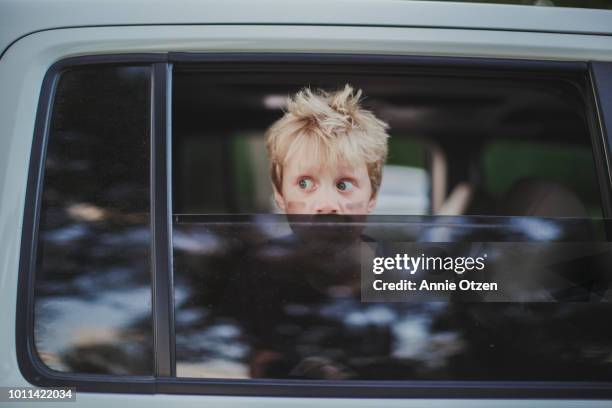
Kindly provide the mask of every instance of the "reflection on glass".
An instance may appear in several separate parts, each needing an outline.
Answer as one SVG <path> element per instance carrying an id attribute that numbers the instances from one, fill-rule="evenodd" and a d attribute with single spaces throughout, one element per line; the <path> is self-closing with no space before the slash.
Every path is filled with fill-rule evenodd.
<path id="1" fill-rule="evenodd" d="M 74 68 L 62 74 L 57 88 L 46 156 L 35 292 L 35 343 L 42 361 L 52 369 L 65 372 L 119 374 L 118 375 L 152 374 L 151 288 L 149 274 L 150 244 L 149 217 L 149 67 L 117 67 Z"/>
<path id="2" fill-rule="evenodd" d="M 606 245 L 601 221 L 574 219 L 557 220 L 532 217 L 424 217 L 372 216 L 356 222 L 326 216 L 287 220 L 285 216 L 178 216 L 174 223 L 174 246 L 177 373 L 178 377 L 376 380 L 582 380 L 610 381 L 612 371 L 612 329 L 606 323 L 612 310 L 610 303 L 593 301 L 536 303 L 520 302 L 485 303 L 458 300 L 407 302 L 362 302 L 360 296 L 359 243 L 388 241 L 405 242 L 538 242 L 565 243 L 591 241 Z M 546 224 L 546 235 L 537 233 Z"/>

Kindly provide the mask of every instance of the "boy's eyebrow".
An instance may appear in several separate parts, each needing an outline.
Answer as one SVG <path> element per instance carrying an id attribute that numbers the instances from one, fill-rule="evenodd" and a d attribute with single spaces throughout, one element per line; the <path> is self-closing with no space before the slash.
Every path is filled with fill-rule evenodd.
<path id="1" fill-rule="evenodd" d="M 315 165 L 315 164 L 302 165 L 298 166 L 298 173 L 300 176 L 306 174 L 317 174 L 325 170 L 325 166 L 326 167 L 324 163 L 319 163 Z M 336 168 L 338 172 L 348 176 L 356 177 L 356 168 L 352 166 L 346 165 L 337 165 Z"/>

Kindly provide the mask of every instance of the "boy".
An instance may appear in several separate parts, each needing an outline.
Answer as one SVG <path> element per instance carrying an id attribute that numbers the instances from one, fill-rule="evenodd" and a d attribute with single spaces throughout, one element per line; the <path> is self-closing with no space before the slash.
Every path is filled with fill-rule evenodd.
<path id="1" fill-rule="evenodd" d="M 359 243 L 364 240 L 361 223 L 302 223 L 299 214 L 333 214 L 354 220 L 362 218 L 374 209 L 387 153 L 387 125 L 359 106 L 360 91 L 356 92 L 347 84 L 344 89 L 329 93 L 305 88 L 288 99 L 287 112 L 267 130 L 266 139 L 275 203 L 288 216 L 292 234 L 269 241 L 259 247 L 247 249 L 237 258 L 242 262 L 226 297 L 225 313 L 241 322 L 242 329 L 250 340 L 249 375 L 253 378 L 288 378 L 337 379 L 358 378 L 359 370 L 344 363 L 351 353 L 332 359 L 327 351 L 341 348 L 336 340 L 349 341 L 358 350 L 367 348 L 361 334 L 346 333 L 343 320 L 322 316 L 319 309 L 343 297 L 346 302 L 354 302 L 359 292 Z M 290 306 L 304 309 L 296 315 Z"/>
<path id="2" fill-rule="evenodd" d="M 374 208 L 382 177 L 382 169 L 387 155 L 388 125 L 375 117 L 372 113 L 360 107 L 361 89 L 356 92 L 347 84 L 343 89 L 330 93 L 319 90 L 314 92 L 306 87 L 288 99 L 286 114 L 271 126 L 266 133 L 266 144 L 270 162 L 270 169 L 275 201 L 278 207 L 287 214 L 369 214 Z"/>

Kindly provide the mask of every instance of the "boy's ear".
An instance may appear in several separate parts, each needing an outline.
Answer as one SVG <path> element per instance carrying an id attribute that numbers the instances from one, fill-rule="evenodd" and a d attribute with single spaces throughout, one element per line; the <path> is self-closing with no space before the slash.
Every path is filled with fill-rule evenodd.
<path id="1" fill-rule="evenodd" d="M 277 186 L 273 186 L 274 199 L 277 205 L 281 211 L 286 213 L 286 204 L 282 194 L 279 193 L 276 187 Z"/>
<path id="2" fill-rule="evenodd" d="M 367 206 L 367 213 L 371 213 L 375 207 L 377 202 L 377 200 L 378 192 L 375 192 L 372 194 Z"/>

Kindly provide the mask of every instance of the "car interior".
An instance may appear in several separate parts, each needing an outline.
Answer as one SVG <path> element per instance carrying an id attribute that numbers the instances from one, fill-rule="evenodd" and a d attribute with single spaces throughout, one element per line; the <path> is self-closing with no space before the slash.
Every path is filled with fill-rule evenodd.
<path id="1" fill-rule="evenodd" d="M 375 214 L 536 216 L 547 217 L 602 217 L 602 208 L 598 180 L 594 164 L 594 151 L 585 109 L 587 96 L 579 80 L 546 74 L 512 75 L 503 73 L 437 72 L 394 73 L 386 76 L 374 72 L 343 75 L 302 70 L 299 66 L 282 72 L 247 72 L 229 67 L 220 71 L 175 67 L 173 90 L 173 197 L 175 214 L 278 213 L 272 199 L 264 141 L 265 130 L 282 115 L 287 96 L 304 87 L 333 90 L 347 83 L 363 91 L 362 105 L 390 125 L 389 154 Z"/>

